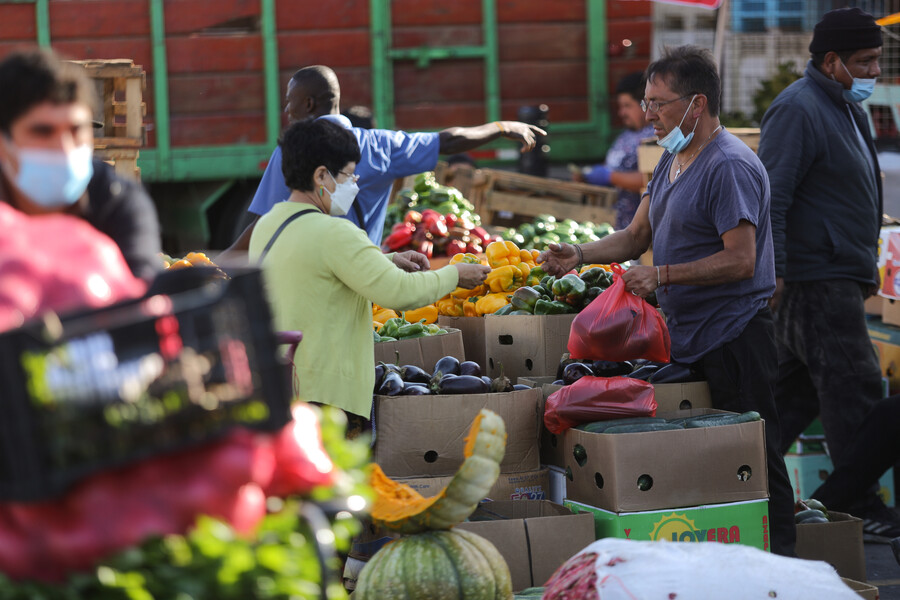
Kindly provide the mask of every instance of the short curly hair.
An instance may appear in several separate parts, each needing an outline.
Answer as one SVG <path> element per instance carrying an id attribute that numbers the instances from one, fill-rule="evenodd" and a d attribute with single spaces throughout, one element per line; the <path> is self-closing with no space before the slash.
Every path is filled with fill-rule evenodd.
<path id="1" fill-rule="evenodd" d="M 336 177 L 339 171 L 349 162 L 360 162 L 360 149 L 353 133 L 340 125 L 325 119 L 319 118 L 300 121 L 289 126 L 279 141 L 282 152 L 282 171 L 286 185 L 292 190 L 309 191 L 314 190 L 313 175 L 318 166 L 325 166 L 332 175 Z"/>
<path id="2" fill-rule="evenodd" d="M 41 49 L 15 51 L 7 56 L 0 64 L 0 90 L 5 90 L 0 95 L 0 132 L 9 133 L 13 123 L 34 107 L 44 102 L 59 104 L 82 103 L 93 112 L 96 105 L 96 91 L 93 83 L 81 66 L 62 60 L 51 50 Z M 12 89 L 15 93 L 7 93 Z"/>

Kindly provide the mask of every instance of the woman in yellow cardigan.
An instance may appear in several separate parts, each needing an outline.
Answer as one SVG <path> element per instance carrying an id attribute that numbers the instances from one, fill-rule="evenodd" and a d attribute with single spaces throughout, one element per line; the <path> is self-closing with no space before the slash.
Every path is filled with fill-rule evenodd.
<path id="1" fill-rule="evenodd" d="M 347 213 L 358 190 L 354 171 L 361 154 L 352 132 L 322 118 L 295 123 L 286 130 L 280 143 L 283 155 L 282 170 L 291 195 L 261 218 L 252 234 L 249 249 L 250 260 L 261 262 L 277 330 L 300 330 L 304 334 L 295 357 L 299 384 L 298 395 L 301 400 L 333 405 L 366 419 L 370 417 L 374 380 L 372 303 L 401 310 L 417 308 L 440 299 L 458 286 L 471 289 L 483 282 L 490 267 L 458 263 L 430 272 L 426 256 L 416 253 L 383 254 L 353 222 L 337 217 Z"/>

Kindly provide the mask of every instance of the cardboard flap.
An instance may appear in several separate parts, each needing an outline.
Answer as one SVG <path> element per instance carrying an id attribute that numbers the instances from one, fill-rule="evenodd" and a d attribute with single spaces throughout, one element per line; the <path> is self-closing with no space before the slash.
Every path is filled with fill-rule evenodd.
<path id="1" fill-rule="evenodd" d="M 535 586 L 544 585 L 558 568 L 576 553 L 595 541 L 593 516 L 583 513 L 567 517 L 564 528 L 562 528 L 559 518 L 547 516 L 534 517 L 525 519 L 525 529 L 530 544 L 532 580 Z M 572 512 L 563 507 L 559 507 L 567 513 Z"/>

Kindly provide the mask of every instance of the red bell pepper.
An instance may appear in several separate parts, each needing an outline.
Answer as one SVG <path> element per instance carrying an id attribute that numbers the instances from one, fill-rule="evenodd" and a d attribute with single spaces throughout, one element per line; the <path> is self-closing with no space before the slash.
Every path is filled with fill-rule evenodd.
<path id="1" fill-rule="evenodd" d="M 389 252 L 396 251 L 410 244 L 413 237 L 413 231 L 407 227 L 403 227 L 392 233 L 382 242 L 382 250 Z"/>
<path id="2" fill-rule="evenodd" d="M 445 254 L 450 257 L 455 256 L 453 255 L 464 253 L 466 252 L 467 245 L 464 241 L 454 239 L 449 241 L 446 246 L 445 250 Z"/>
<path id="3" fill-rule="evenodd" d="M 420 223 L 422 220 L 422 215 L 419 211 L 410 210 L 404 215 L 403 222 L 413 224 Z"/>

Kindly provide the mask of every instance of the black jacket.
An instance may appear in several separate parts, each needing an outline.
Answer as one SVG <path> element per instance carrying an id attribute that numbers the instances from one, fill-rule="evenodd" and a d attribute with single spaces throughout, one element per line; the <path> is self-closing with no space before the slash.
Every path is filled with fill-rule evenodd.
<path id="1" fill-rule="evenodd" d="M 842 86 L 821 73 L 809 62 L 803 78 L 789 86 L 775 99 L 762 120 L 758 155 L 768 171 L 771 190 L 771 215 L 776 275 L 792 282 L 832 279 L 850 279 L 869 285 L 876 282 L 877 248 L 883 209 L 882 186 L 877 156 L 865 114 L 859 103 L 847 103 L 842 96 Z M 864 145 L 860 140 L 858 130 L 863 135 Z"/>

